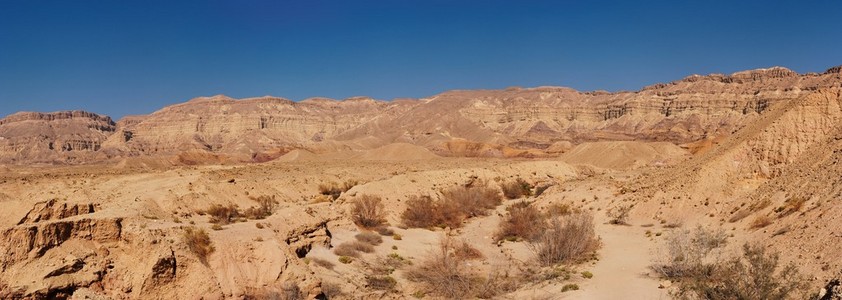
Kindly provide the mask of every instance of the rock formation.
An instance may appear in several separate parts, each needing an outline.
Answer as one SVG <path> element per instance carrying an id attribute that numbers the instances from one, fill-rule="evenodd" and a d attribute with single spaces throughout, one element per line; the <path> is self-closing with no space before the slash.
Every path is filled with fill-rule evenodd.
<path id="1" fill-rule="evenodd" d="M 202 97 L 167 107 L 146 116 L 129 116 L 115 124 L 107 117 L 81 111 L 49 113 L 18 113 L 0 120 L 0 163 L 15 164 L 48 163 L 88 163 L 118 158 L 157 156 L 177 157 L 175 161 L 185 163 L 267 161 L 295 148 L 306 149 L 317 153 L 346 149 L 371 149 L 395 142 L 415 144 L 445 156 L 516 156 L 555 155 L 549 149 L 553 144 L 608 140 L 668 141 L 675 143 L 687 143 L 729 134 L 753 121 L 773 104 L 792 100 L 820 89 L 840 86 L 842 79 L 838 66 L 821 73 L 800 75 L 786 68 L 774 67 L 730 74 L 694 75 L 674 82 L 653 85 L 636 92 L 582 92 L 560 87 L 513 88 L 502 90 L 450 91 L 424 99 L 381 101 L 360 97 L 338 101 L 320 97 L 297 102 L 270 96 L 237 100 L 224 96 Z M 472 144 L 469 148 L 453 145 Z"/>

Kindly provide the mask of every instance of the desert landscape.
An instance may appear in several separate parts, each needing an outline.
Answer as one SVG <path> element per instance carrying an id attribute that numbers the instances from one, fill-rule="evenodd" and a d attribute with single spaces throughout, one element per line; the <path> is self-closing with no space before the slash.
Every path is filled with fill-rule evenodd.
<path id="1" fill-rule="evenodd" d="M 0 119 L 0 299 L 731 299 L 841 299 L 842 259 L 842 66 L 819 73 L 800 74 L 781 66 L 726 74 L 694 75 L 671 82 L 654 84 L 632 92 L 581 91 L 560 87 L 509 88 L 501 90 L 454 90 L 419 99 L 378 100 L 366 97 L 294 101 L 272 96 L 243 99 L 217 95 L 169 105 L 147 115 L 126 116 L 118 120 L 91 111 L 18 112 Z"/>

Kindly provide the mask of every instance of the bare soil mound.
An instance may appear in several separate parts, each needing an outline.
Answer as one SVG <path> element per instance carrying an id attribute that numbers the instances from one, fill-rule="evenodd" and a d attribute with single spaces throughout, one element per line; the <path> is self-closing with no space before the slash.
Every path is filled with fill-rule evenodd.
<path id="1" fill-rule="evenodd" d="M 634 169 L 640 167 L 656 165 L 668 165 L 682 160 L 690 154 L 687 151 L 672 143 L 662 142 L 611 141 L 604 142 L 591 142 L 578 145 L 565 154 L 561 156 L 564 161 L 571 164 L 584 164 L 602 168 L 622 170 Z"/>

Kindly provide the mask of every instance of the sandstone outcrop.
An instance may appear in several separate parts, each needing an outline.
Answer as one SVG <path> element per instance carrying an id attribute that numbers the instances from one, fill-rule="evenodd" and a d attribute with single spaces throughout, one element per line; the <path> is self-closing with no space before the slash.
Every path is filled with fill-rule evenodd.
<path id="1" fill-rule="evenodd" d="M 316 153 L 341 149 L 371 149 L 394 143 L 409 143 L 427 148 L 442 156 L 518 156 L 555 155 L 557 150 L 545 151 L 554 144 L 609 140 L 665 141 L 687 143 L 732 133 L 754 120 L 771 106 L 798 98 L 821 89 L 841 86 L 840 66 L 819 74 L 813 73 L 802 75 L 781 66 L 729 74 L 694 75 L 673 82 L 648 86 L 637 92 L 580 92 L 569 88 L 549 87 L 451 91 L 423 99 L 386 101 L 357 97 L 339 101 L 323 98 L 313 98 L 297 102 L 270 96 L 237 100 L 224 96 L 202 97 L 167 107 L 146 116 L 127 116 L 115 124 L 107 117 L 77 111 L 46 114 L 18 113 L 0 120 L 0 163 L 21 164 L 38 163 L 85 163 L 117 158 L 148 156 L 170 156 L 175 163 L 189 164 L 262 161 L 274 159 L 293 149 L 307 149 Z M 474 147 L 452 147 L 464 140 Z"/>

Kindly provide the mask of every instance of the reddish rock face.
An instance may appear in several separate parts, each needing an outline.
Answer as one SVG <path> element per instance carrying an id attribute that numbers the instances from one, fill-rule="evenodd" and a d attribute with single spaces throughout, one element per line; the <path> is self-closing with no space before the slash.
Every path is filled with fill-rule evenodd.
<path id="1" fill-rule="evenodd" d="M 357 148 L 372 148 L 395 142 L 410 143 L 425 147 L 441 155 L 460 156 L 481 155 L 476 151 L 461 152 L 452 143 L 472 142 L 498 156 L 547 154 L 544 150 L 560 142 L 576 144 L 596 140 L 635 140 L 687 143 L 713 136 L 726 135 L 750 122 L 772 105 L 800 97 L 820 89 L 841 85 L 838 66 L 822 74 L 801 75 L 781 67 L 737 72 L 731 75 L 715 74 L 703 76 L 696 75 L 665 84 L 656 84 L 635 92 L 583 92 L 559 87 L 513 88 L 497 90 L 450 91 L 424 99 L 381 101 L 359 96 L 341 101 L 323 98 L 313 98 L 298 102 L 269 96 L 237 100 L 224 96 L 202 97 L 164 108 L 147 116 L 129 116 L 115 124 L 109 117 L 80 111 L 49 113 L 18 113 L 0 120 L 0 163 L 13 164 L 49 163 L 88 163 L 129 156 L 189 156 L 191 163 L 230 161 L 247 162 L 277 157 L 289 149 L 302 148 L 317 152 Z"/>

